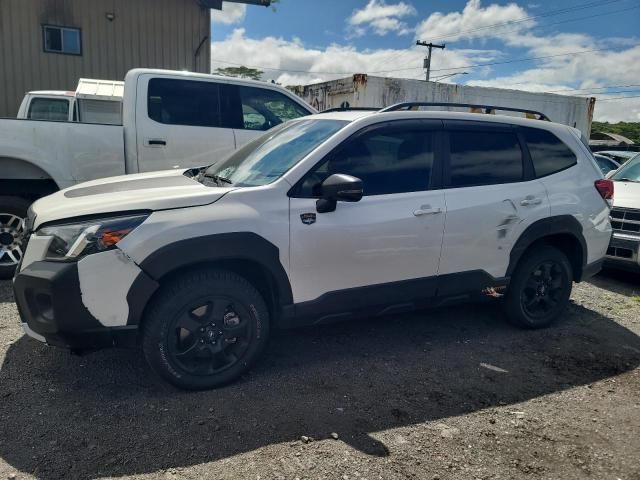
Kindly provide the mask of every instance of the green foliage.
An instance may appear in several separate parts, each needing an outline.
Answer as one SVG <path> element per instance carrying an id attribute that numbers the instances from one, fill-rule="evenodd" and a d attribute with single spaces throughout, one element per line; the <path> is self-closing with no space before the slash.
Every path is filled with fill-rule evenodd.
<path id="1" fill-rule="evenodd" d="M 612 133 L 622 135 L 630 139 L 636 143 L 640 143 L 640 122 L 620 122 L 612 124 L 608 122 L 599 122 L 593 121 L 591 132 L 597 132 Z"/>
<path id="2" fill-rule="evenodd" d="M 236 77 L 253 79 L 254 80 L 260 80 L 264 72 L 261 70 L 247 67 L 243 66 L 237 67 L 231 67 L 219 68 L 214 72 L 220 75 Z"/>

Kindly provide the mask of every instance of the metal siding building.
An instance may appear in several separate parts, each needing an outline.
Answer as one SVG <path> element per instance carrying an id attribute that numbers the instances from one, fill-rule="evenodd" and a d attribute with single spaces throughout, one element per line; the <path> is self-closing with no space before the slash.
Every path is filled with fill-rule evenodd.
<path id="1" fill-rule="evenodd" d="M 304 86 L 293 87 L 292 90 L 319 111 L 348 105 L 352 107 L 385 107 L 393 104 L 407 101 L 479 104 L 520 108 L 542 112 L 553 121 L 578 128 L 589 138 L 595 100 L 591 98 L 497 88 L 478 87 L 416 80 L 369 76 L 365 74 L 356 74 L 351 77 Z"/>
<path id="2" fill-rule="evenodd" d="M 0 0 L 0 116 L 15 116 L 24 93 L 31 90 L 75 90 L 79 77 L 85 77 L 114 80 L 122 80 L 129 69 L 137 67 L 153 67 L 210 73 L 210 9 L 197 0 Z M 43 25 L 69 27 L 80 30 L 81 55 L 45 52 Z"/>

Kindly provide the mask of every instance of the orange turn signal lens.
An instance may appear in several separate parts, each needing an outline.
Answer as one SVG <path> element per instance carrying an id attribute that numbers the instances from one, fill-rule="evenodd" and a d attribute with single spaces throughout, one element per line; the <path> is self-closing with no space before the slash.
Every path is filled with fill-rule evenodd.
<path id="1" fill-rule="evenodd" d="M 115 245 L 134 229 L 131 228 L 115 230 L 107 230 L 103 232 L 100 239 L 103 246 L 107 248 Z"/>

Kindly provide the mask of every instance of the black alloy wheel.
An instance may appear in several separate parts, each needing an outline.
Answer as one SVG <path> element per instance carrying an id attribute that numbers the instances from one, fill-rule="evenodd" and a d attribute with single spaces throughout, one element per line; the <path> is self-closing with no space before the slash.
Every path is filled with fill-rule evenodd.
<path id="1" fill-rule="evenodd" d="M 233 381 L 246 372 L 265 347 L 269 332 L 269 311 L 263 298 L 256 288 L 244 278 L 232 272 L 212 269 L 197 269 L 182 274 L 164 283 L 154 297 L 146 311 L 142 324 L 142 345 L 145 356 L 152 369 L 167 381 L 180 388 L 196 390 L 219 387 Z"/>
<path id="2" fill-rule="evenodd" d="M 559 317 L 564 311 L 568 304 L 572 289 L 573 273 L 571 265 L 567 257 L 562 251 L 550 246 L 543 245 L 525 252 L 513 274 L 505 296 L 504 306 L 509 319 L 513 323 L 521 327 L 533 329 L 546 327 Z"/>
<path id="3" fill-rule="evenodd" d="M 194 302 L 175 318 L 168 344 L 169 352 L 179 366 L 187 372 L 194 375 L 213 375 L 231 367 L 241 359 L 247 351 L 253 333 L 249 319 L 250 315 L 242 304 L 229 297 L 216 295 Z"/>

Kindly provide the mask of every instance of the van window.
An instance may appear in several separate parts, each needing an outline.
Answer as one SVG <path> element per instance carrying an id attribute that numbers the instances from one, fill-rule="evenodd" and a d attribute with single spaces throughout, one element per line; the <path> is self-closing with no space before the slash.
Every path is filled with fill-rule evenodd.
<path id="1" fill-rule="evenodd" d="M 155 121 L 163 124 L 208 127 L 221 127 L 219 87 L 217 83 L 202 81 L 156 78 L 149 80 L 148 89 L 148 117 Z"/>
<path id="2" fill-rule="evenodd" d="M 267 130 L 283 122 L 304 116 L 309 115 L 308 111 L 282 93 L 269 89 L 252 87 L 240 86 L 239 91 L 243 115 L 243 128 L 249 130 Z"/>
<path id="3" fill-rule="evenodd" d="M 449 132 L 450 144 L 450 160 L 447 187 L 461 187 L 509 183 L 521 181 L 523 177 L 523 166 L 522 153 L 516 133 L 501 131 L 455 130 Z"/>
<path id="4" fill-rule="evenodd" d="M 68 120 L 69 110 L 69 100 L 64 98 L 59 99 L 49 98 L 33 98 L 31 101 L 27 118 L 35 120 L 66 121 Z"/>
<path id="5" fill-rule="evenodd" d="M 537 177 L 543 177 L 569 168 L 577 163 L 576 155 L 558 138 L 552 133 L 545 130 L 534 128 L 521 128 L 523 133 L 531 156 L 535 172 Z"/>

